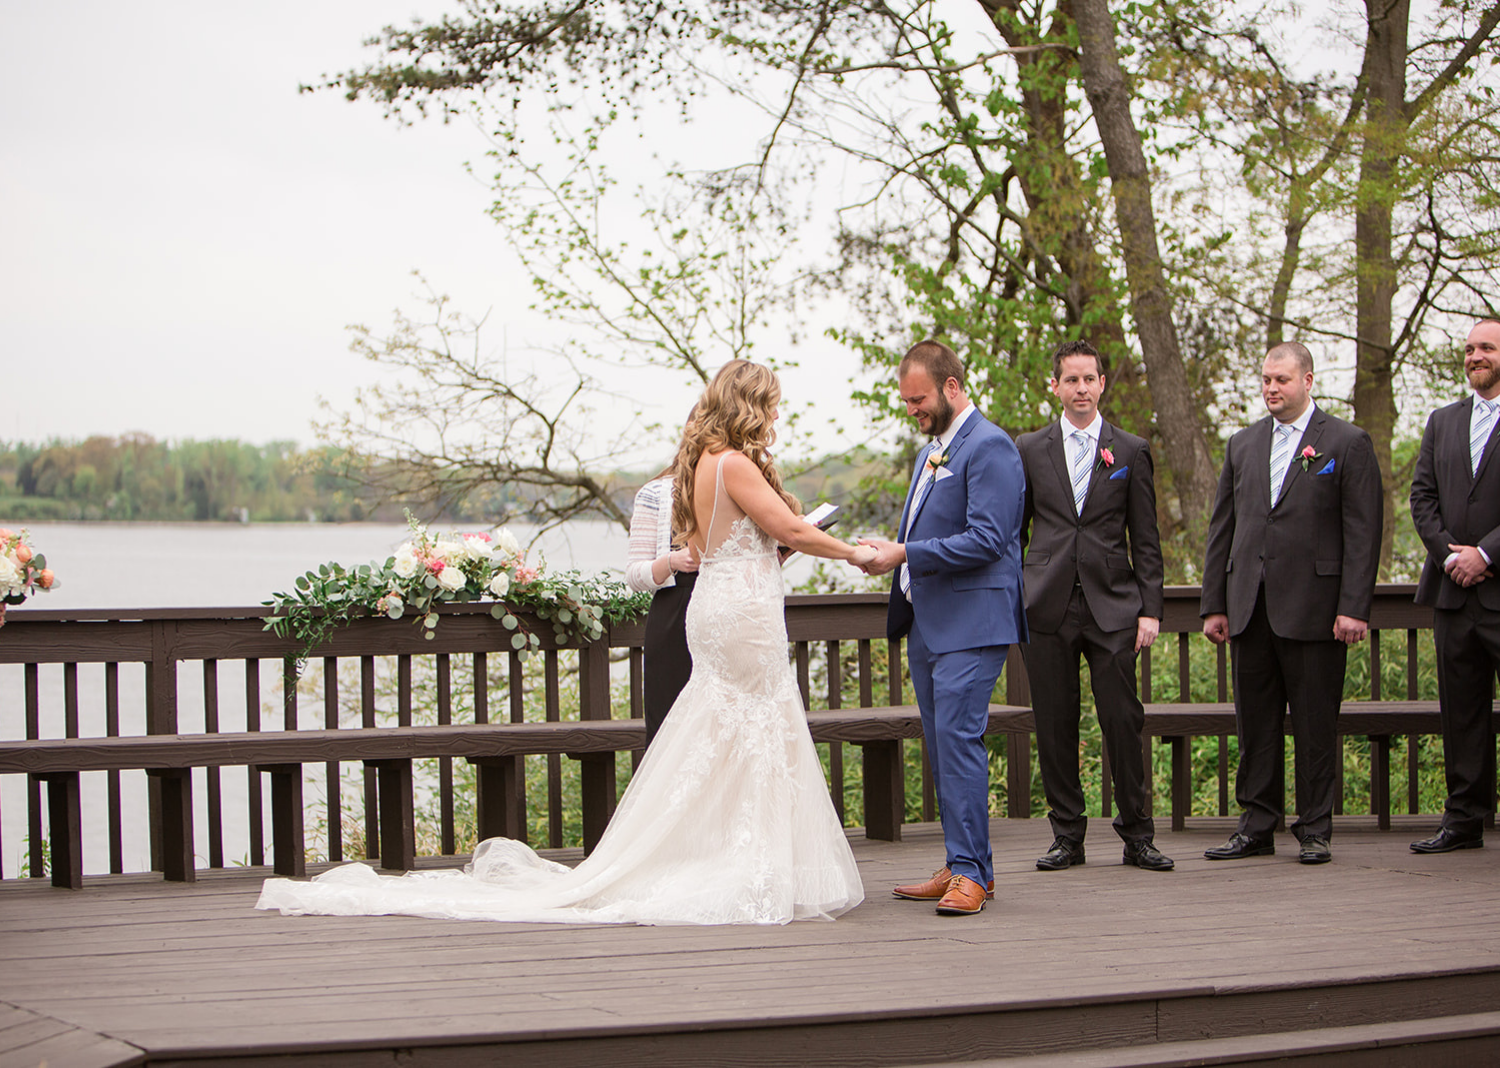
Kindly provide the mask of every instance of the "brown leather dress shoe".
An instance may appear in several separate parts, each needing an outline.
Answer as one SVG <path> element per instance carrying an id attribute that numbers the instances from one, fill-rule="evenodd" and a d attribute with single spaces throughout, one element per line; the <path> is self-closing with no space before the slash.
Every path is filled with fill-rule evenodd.
<path id="1" fill-rule="evenodd" d="M 988 896 L 976 881 L 963 876 L 953 876 L 946 892 L 936 906 L 937 913 L 941 915 L 969 915 L 982 911 Z"/>
<path id="2" fill-rule="evenodd" d="M 904 885 L 893 888 L 893 896 L 900 898 L 914 900 L 940 900 L 947 892 L 953 877 L 951 871 L 945 866 L 936 871 L 928 881 L 918 884 Z M 992 899 L 994 886 L 993 879 L 988 883 L 986 896 Z"/>

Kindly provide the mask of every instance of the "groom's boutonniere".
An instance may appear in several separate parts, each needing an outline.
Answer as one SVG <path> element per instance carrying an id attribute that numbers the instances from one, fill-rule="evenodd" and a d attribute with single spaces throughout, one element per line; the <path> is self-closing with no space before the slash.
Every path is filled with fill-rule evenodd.
<path id="1" fill-rule="evenodd" d="M 1323 459 L 1323 454 L 1316 453 L 1311 445 L 1305 447 L 1296 459 L 1298 461 L 1305 472 L 1309 470 L 1312 464 Z"/>
<path id="2" fill-rule="evenodd" d="M 1100 447 L 1098 457 L 1098 466 L 1102 468 L 1108 468 L 1113 466 L 1115 462 L 1113 455 L 1110 449 L 1106 447 Z"/>
<path id="3" fill-rule="evenodd" d="M 945 449 L 940 455 L 930 453 L 925 462 L 925 466 L 932 470 L 935 475 L 938 470 L 948 465 L 950 458 L 949 450 Z"/>

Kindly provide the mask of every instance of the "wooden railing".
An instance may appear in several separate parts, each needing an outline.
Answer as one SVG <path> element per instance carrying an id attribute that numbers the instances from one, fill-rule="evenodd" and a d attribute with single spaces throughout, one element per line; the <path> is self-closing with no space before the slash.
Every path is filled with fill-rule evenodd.
<path id="1" fill-rule="evenodd" d="M 575 649 L 559 649 L 542 626 L 543 649 L 526 661 L 508 650 L 508 636 L 480 605 L 448 606 L 432 641 L 417 627 L 381 619 L 364 620 L 338 633 L 317 650 L 299 687 L 293 645 L 264 630 L 260 608 L 71 612 L 13 608 L 0 635 L 0 684 L 13 672 L 17 685 L 0 685 L 0 721 L 13 733 L 0 740 L 185 735 L 410 727 L 426 714 L 433 725 L 521 722 L 531 704 L 533 719 L 589 722 L 641 716 L 641 623 L 615 625 L 605 640 Z M 884 642 L 886 598 L 882 593 L 788 597 L 786 616 L 792 657 L 804 698 L 812 710 L 906 704 L 900 644 Z M 228 759 L 198 771 L 207 867 L 265 863 L 267 837 L 259 772 L 252 768 L 245 781 L 243 812 L 227 804 Z M 346 858 L 346 820 L 363 840 L 365 856 L 378 856 L 380 822 L 376 767 L 367 765 L 350 814 L 342 764 L 362 757 L 341 753 L 331 734 L 319 804 L 312 807 L 329 860 Z M 1191 702 L 1191 650 L 1209 648 L 1200 635 L 1197 588 L 1169 588 L 1161 644 L 1140 662 L 1142 698 L 1154 705 L 1161 678 L 1176 659 L 1176 701 Z M 1404 638 L 1406 699 L 1416 702 L 1419 631 L 1431 627 L 1431 612 L 1411 604 L 1411 586 L 1383 586 L 1376 592 L 1371 700 L 1383 700 L 1380 666 L 1393 633 Z M 17 876 L 20 856 L 33 876 L 47 870 L 41 775 L 2 777 L 25 780 L 26 842 L 0 839 L 0 878 Z M 510 833 L 526 834 L 525 761 L 512 745 L 503 759 L 505 774 L 488 778 L 492 796 L 477 803 Z M 110 871 L 125 871 L 130 770 L 103 770 L 102 815 Z M 1005 811 L 1012 818 L 1032 815 L 1033 769 L 1026 726 L 1007 721 Z M 454 853 L 460 835 L 453 760 L 473 755 L 473 739 L 437 757 L 435 852 Z M 1219 734 L 1218 812 L 1229 811 L 1231 765 L 1221 710 L 1209 729 L 1153 731 L 1172 740 L 1174 816 L 1181 816 L 1183 752 L 1190 734 Z M 614 756 L 601 744 L 579 758 L 595 762 L 585 781 L 585 841 L 596 837 L 613 804 Z M 535 844 L 559 846 L 563 837 L 563 756 L 554 746 L 538 746 L 546 765 L 546 823 Z M 1013 650 L 1002 685 L 1007 705 L 1030 705 L 1022 659 Z M 162 867 L 160 781 L 148 779 L 152 868 Z M 843 745 L 833 741 L 828 751 L 832 796 L 843 815 L 846 777 Z M 1229 699 L 1227 658 L 1220 648 L 1216 662 L 1216 702 Z M 1407 808 L 1416 812 L 1416 746 L 1409 746 Z M 245 851 L 236 857 L 227 828 L 243 820 Z M 934 815 L 930 785 L 924 772 L 920 816 Z M 1372 810 L 1390 801 L 1383 786 L 1372 790 Z M 267 718 L 262 688 L 279 697 Z M 1107 814 L 1111 797 L 1106 774 L 1101 802 Z M 589 805 L 587 791 L 610 795 Z M 226 698 L 226 685 L 244 698 Z"/>

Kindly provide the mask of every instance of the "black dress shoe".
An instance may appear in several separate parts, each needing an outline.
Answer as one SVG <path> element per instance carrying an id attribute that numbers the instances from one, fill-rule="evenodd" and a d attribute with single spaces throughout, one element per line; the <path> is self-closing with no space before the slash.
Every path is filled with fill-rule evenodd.
<path id="1" fill-rule="evenodd" d="M 1143 869 L 1154 871 L 1171 871 L 1175 865 L 1174 861 L 1159 851 L 1150 839 L 1125 843 L 1123 859 L 1123 863 L 1136 866 Z"/>
<path id="2" fill-rule="evenodd" d="M 1241 833 L 1235 832 L 1224 845 L 1204 850 L 1204 856 L 1211 860 L 1224 860 L 1258 856 L 1274 855 L 1275 851 L 1274 843 L 1270 841 L 1257 841 Z"/>
<path id="3" fill-rule="evenodd" d="M 1301 839 L 1299 861 L 1304 864 L 1319 864 L 1329 862 L 1331 858 L 1331 852 L 1328 841 L 1318 835 L 1307 835 Z"/>
<path id="4" fill-rule="evenodd" d="M 1074 843 L 1062 837 L 1057 837 L 1049 851 L 1036 861 L 1036 869 L 1047 871 L 1063 870 L 1075 865 L 1085 864 L 1085 852 L 1082 842 Z"/>
<path id="5" fill-rule="evenodd" d="M 1420 854 L 1445 853 L 1460 849 L 1483 848 L 1482 834 L 1463 834 L 1444 826 L 1433 836 L 1410 844 L 1411 851 Z"/>

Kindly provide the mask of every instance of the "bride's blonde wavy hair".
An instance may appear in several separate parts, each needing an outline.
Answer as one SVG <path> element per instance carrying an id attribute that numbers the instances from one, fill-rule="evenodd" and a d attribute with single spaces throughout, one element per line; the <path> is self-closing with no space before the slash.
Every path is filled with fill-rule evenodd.
<path id="1" fill-rule="evenodd" d="M 679 449 L 674 470 L 674 497 L 672 527 L 675 537 L 685 541 L 698 532 L 695 498 L 696 467 L 702 455 L 730 449 L 740 451 L 755 463 L 768 482 L 794 512 L 800 511 L 800 502 L 783 488 L 781 478 L 767 449 L 775 441 L 774 414 L 781 397 L 780 381 L 769 368 L 744 360 L 733 360 L 723 366 L 705 389 L 696 406 L 696 412 Z"/>

